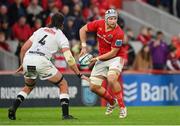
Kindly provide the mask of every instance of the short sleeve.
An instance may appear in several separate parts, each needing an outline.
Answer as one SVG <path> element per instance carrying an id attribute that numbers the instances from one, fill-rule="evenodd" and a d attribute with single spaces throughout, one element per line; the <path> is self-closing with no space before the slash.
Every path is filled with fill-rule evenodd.
<path id="1" fill-rule="evenodd" d="M 116 35 L 113 39 L 113 41 L 111 45 L 111 47 L 116 48 L 120 48 L 122 46 L 124 37 L 124 33 L 122 32 L 123 33 L 116 34 Z"/>
<path id="2" fill-rule="evenodd" d="M 94 20 L 96 21 L 90 22 L 88 23 L 87 26 L 89 32 L 93 32 L 97 31 L 97 29 L 99 25 L 97 24 L 99 24 L 98 21 L 99 20 Z"/>
<path id="3" fill-rule="evenodd" d="M 32 42 L 34 42 L 35 37 L 35 33 L 37 32 L 35 32 L 30 36 L 29 40 Z"/>
<path id="4" fill-rule="evenodd" d="M 62 48 L 60 49 L 65 48 L 69 48 L 69 42 L 67 38 L 62 32 L 58 32 L 56 36 L 56 40 L 58 44 L 59 48 Z"/>
<path id="5" fill-rule="evenodd" d="M 29 39 L 31 42 L 35 42 L 36 38 L 34 37 L 39 35 L 37 34 L 42 31 L 40 30 L 43 28 L 41 28 L 39 29 L 34 32 L 33 33 L 30 37 Z"/>

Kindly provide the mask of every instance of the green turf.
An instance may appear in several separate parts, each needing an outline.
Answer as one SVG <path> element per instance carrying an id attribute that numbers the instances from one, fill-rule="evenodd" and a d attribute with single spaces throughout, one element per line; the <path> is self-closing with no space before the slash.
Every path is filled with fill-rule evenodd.
<path id="1" fill-rule="evenodd" d="M 119 119 L 118 116 L 118 109 L 115 110 L 111 116 L 106 116 L 104 115 L 105 109 L 104 107 L 72 107 L 71 106 L 70 111 L 72 115 L 78 118 L 78 120 L 67 120 L 65 121 L 61 120 L 60 116 L 60 112 L 58 107 L 50 108 L 52 107 L 46 108 L 20 108 L 17 112 L 17 120 L 13 121 L 8 119 L 7 116 L 7 108 L 0 108 L 0 125 L 53 125 L 120 125 L 124 124 L 133 125 L 176 125 L 180 124 L 180 106 L 167 106 L 165 107 L 128 107 L 128 117 L 125 119 Z"/>

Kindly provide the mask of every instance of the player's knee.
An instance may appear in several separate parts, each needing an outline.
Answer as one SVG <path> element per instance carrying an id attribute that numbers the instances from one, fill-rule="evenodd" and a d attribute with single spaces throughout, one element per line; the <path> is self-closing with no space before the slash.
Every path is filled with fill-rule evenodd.
<path id="1" fill-rule="evenodd" d="M 116 81 L 117 80 L 113 77 L 108 77 L 107 80 L 109 85 L 113 85 Z"/>
<path id="2" fill-rule="evenodd" d="M 26 79 L 25 84 L 29 89 L 33 89 L 36 83 L 36 80 L 33 80 L 29 79 L 31 80 L 27 80 Z"/>
<path id="3" fill-rule="evenodd" d="M 118 75 L 116 71 L 109 71 L 108 74 L 107 78 L 108 84 L 112 85 L 117 82 L 118 78 L 119 75 Z"/>
<path id="4" fill-rule="evenodd" d="M 102 86 L 91 84 L 90 85 L 90 90 L 93 92 L 97 92 L 97 90 Z"/>
<path id="5" fill-rule="evenodd" d="M 65 81 L 63 74 L 58 81 L 52 83 L 57 86 L 58 86 L 58 87 L 64 83 L 67 83 L 66 80 Z"/>

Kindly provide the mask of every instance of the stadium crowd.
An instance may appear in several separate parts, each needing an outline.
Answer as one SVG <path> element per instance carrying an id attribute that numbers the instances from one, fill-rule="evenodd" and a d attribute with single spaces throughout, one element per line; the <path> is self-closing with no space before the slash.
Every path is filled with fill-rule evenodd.
<path id="1" fill-rule="evenodd" d="M 20 50 L 25 41 L 32 35 L 32 33 L 42 26 L 46 26 L 48 25 L 53 14 L 59 11 L 65 15 L 65 19 L 63 32 L 66 35 L 70 42 L 72 51 L 78 63 L 78 56 L 80 49 L 79 33 L 79 29 L 85 24 L 90 21 L 97 19 L 102 19 L 104 14 L 107 9 L 111 8 L 115 8 L 120 11 L 115 4 L 110 4 L 109 0 L 0 0 L 0 48 L 19 56 Z M 155 69 L 162 70 L 166 69 L 171 70 L 180 70 L 180 34 L 178 35 L 172 36 L 172 42 L 166 42 L 163 38 L 163 32 L 159 31 L 155 33 L 151 27 L 143 26 L 140 29 L 138 36 L 135 36 L 132 29 L 125 25 L 125 21 L 120 17 L 118 23 L 125 31 L 124 44 L 127 48 L 128 61 L 125 69 L 144 70 Z M 98 53 L 95 34 L 89 33 L 87 42 L 88 46 L 88 51 L 92 53 L 93 55 L 97 55 Z M 54 62 L 57 67 L 62 70 L 66 69 L 67 66 L 63 57 L 60 53 L 54 55 Z M 138 42 L 143 47 L 137 51 L 140 51 L 136 53 L 137 48 L 131 45 L 135 42 Z M 19 44 L 15 46 L 15 51 L 12 47 L 15 41 Z M 86 70 L 86 67 L 82 67 L 81 69 Z M 152 5 L 148 0 L 145 1 L 148 2 Z"/>

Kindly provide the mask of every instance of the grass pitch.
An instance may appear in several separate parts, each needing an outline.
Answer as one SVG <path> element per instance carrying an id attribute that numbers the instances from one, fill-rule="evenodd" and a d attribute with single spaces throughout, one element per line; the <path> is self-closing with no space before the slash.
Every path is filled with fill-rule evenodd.
<path id="1" fill-rule="evenodd" d="M 128 107 L 128 117 L 125 119 L 119 119 L 118 116 L 119 111 L 118 109 L 114 110 L 113 114 L 109 116 L 105 116 L 104 113 L 106 108 L 102 107 L 71 107 L 70 109 L 70 113 L 74 116 L 78 118 L 77 120 L 61 120 L 61 113 L 60 108 L 56 107 L 36 108 L 19 108 L 17 112 L 16 118 L 18 118 L 14 121 L 10 120 L 7 117 L 7 108 L 0 108 L 0 125 L 180 125 L 180 106 L 166 106 L 162 107 Z"/>

